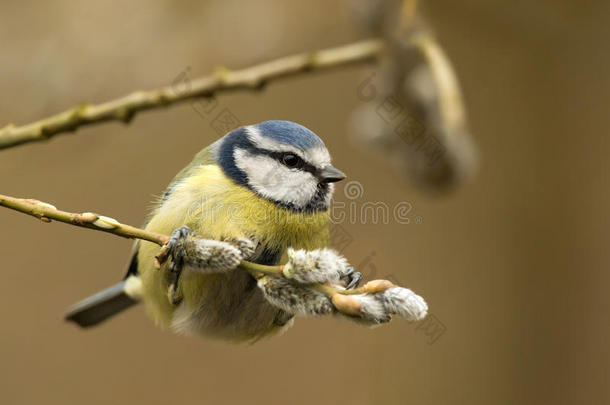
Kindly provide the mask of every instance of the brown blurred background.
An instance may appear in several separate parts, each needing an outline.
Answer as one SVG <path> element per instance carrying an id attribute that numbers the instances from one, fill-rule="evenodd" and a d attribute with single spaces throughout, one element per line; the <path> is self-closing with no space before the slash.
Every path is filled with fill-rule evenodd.
<path id="1" fill-rule="evenodd" d="M 352 110 L 363 103 L 357 96 L 357 86 L 375 68 L 359 67 L 271 84 L 264 92 L 220 95 L 216 112 L 227 107 L 244 125 L 270 119 L 290 119 L 308 126 L 325 139 L 337 165 L 363 186 L 362 201 L 411 202 L 411 224 L 341 224 L 353 240 L 343 252 L 368 275 L 391 276 L 423 295 L 444 331 L 433 343 L 425 331 L 399 319 L 373 331 L 333 319 L 300 319 L 284 336 L 245 347 L 178 336 L 156 329 L 139 307 L 94 330 L 83 331 L 61 321 L 66 306 L 120 279 L 132 245 L 128 240 L 58 224 L 45 224 L 9 210 L 0 210 L 0 240 L 3 278 L 0 284 L 0 402 L 4 404 L 215 403 L 473 404 L 604 403 L 610 402 L 607 294 L 609 252 L 607 157 L 609 149 L 607 104 L 610 93 L 610 3 L 601 1 L 467 2 L 424 2 L 422 13 L 434 28 L 454 64 L 461 82 L 482 164 L 475 179 L 450 196 L 430 199 L 406 185 L 383 156 L 349 142 L 346 123 Z M 0 123 L 25 124 L 85 101 L 99 102 L 137 90 L 169 84 L 186 68 L 194 78 L 222 65 L 242 67 L 277 56 L 350 42 L 361 36 L 344 2 L 279 0 L 180 2 L 125 1 L 0 2 Z M 139 115 L 129 127 L 114 123 L 90 127 L 44 144 L 27 145 L 0 153 L 1 193 L 44 200 L 67 210 L 100 212 L 137 226 L 144 220 L 149 202 L 199 149 L 216 139 L 211 116 L 200 116 L 188 105 Z M 339 185 L 336 199 L 347 201 Z"/>

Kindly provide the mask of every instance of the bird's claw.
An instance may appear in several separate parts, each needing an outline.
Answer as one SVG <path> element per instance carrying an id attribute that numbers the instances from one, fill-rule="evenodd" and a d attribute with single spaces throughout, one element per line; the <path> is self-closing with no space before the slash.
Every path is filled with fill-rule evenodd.
<path id="1" fill-rule="evenodd" d="M 187 238 L 193 234 L 193 231 L 187 226 L 182 226 L 174 231 L 171 235 L 167 247 L 170 259 L 169 270 L 173 273 L 177 273 L 181 271 L 184 263 L 184 256 L 185 252 L 184 243 Z"/>
<path id="2" fill-rule="evenodd" d="M 343 275 L 342 280 L 344 283 L 346 289 L 352 289 L 358 287 L 359 284 L 362 279 L 362 275 L 360 272 L 356 272 L 354 268 L 354 267 L 349 266 L 351 267 L 348 267 L 346 273 Z"/>
<path id="3" fill-rule="evenodd" d="M 174 282 L 171 283 L 168 289 L 167 294 L 169 302 L 174 306 L 175 306 L 179 305 L 182 301 L 183 298 L 181 292 L 179 291 L 179 287 L 177 282 L 178 278 L 176 278 Z"/>
<path id="4" fill-rule="evenodd" d="M 168 268 L 171 275 L 171 281 L 167 293 L 169 302 L 174 306 L 179 305 L 182 300 L 182 296 L 179 290 L 179 284 L 180 278 L 184 264 L 185 247 L 184 247 L 186 239 L 194 233 L 188 226 L 182 226 L 173 232 L 167 245 L 168 254 L 170 259 Z"/>

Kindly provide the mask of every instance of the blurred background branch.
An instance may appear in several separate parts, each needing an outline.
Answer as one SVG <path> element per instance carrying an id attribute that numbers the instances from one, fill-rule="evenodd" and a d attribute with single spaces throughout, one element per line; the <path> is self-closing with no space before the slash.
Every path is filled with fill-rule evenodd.
<path id="1" fill-rule="evenodd" d="M 355 0 L 352 4 L 367 35 L 374 35 L 384 39 L 390 50 L 381 61 L 379 79 L 368 78 L 366 85 L 368 94 L 375 93 L 376 103 L 363 105 L 353 114 L 351 131 L 364 145 L 376 145 L 382 153 L 390 157 L 399 171 L 415 186 L 424 191 L 435 193 L 453 188 L 471 177 L 475 164 L 475 153 L 467 123 L 464 104 L 458 82 L 452 66 L 444 51 L 420 16 L 416 12 L 417 0 L 379 0 L 371 2 Z"/>
<path id="2" fill-rule="evenodd" d="M 160 108 L 190 99 L 214 96 L 216 92 L 235 90 L 259 90 L 270 81 L 301 74 L 306 74 L 354 64 L 374 61 L 382 54 L 383 44 L 376 40 L 365 40 L 348 45 L 289 56 L 240 70 L 232 71 L 221 67 L 213 74 L 190 81 L 188 87 L 177 89 L 175 84 L 148 91 L 138 91 L 117 99 L 97 105 L 83 104 L 51 117 L 19 127 L 10 124 L 0 130 L 0 150 L 26 143 L 46 140 L 59 134 L 74 131 L 80 127 L 108 121 L 121 121 L 128 124 L 137 112 Z"/>

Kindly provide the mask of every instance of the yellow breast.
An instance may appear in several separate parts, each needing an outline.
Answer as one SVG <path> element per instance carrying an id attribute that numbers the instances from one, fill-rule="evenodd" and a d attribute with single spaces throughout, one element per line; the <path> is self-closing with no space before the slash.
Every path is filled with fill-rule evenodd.
<path id="1" fill-rule="evenodd" d="M 329 236 L 327 212 L 311 213 L 299 213 L 281 207 L 259 196 L 245 187 L 237 185 L 223 173 L 218 165 L 201 165 L 194 174 L 175 186 L 167 200 L 154 212 L 146 228 L 148 230 L 168 235 L 181 226 L 187 225 L 203 238 L 218 239 L 236 237 L 256 238 L 262 247 L 276 251 L 285 252 L 288 247 L 310 249 L 314 249 L 326 246 Z M 173 309 L 167 298 L 167 269 L 156 270 L 153 263 L 159 247 L 151 243 L 143 242 L 139 252 L 139 269 L 145 289 L 145 299 L 154 318 L 161 323 L 166 325 L 170 322 Z M 188 274 L 183 282 L 190 284 L 185 290 L 185 301 L 190 295 L 194 300 L 198 294 L 206 294 L 206 286 L 212 276 L 197 274 Z"/>

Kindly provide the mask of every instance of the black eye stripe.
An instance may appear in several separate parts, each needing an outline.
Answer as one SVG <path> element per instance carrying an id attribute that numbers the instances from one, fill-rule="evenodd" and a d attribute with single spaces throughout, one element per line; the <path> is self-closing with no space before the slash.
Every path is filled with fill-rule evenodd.
<path id="1" fill-rule="evenodd" d="M 302 170 L 308 172 L 312 174 L 315 174 L 317 171 L 316 167 L 310 164 L 306 163 L 301 169 Z"/>
<path id="2" fill-rule="evenodd" d="M 249 150 L 252 153 L 260 155 L 265 155 L 271 157 L 276 160 L 282 162 L 282 158 L 287 154 L 292 154 L 296 156 L 303 161 L 302 166 L 298 167 L 293 167 L 296 169 L 308 172 L 314 174 L 317 172 L 317 168 L 315 166 L 308 162 L 299 155 L 295 153 L 289 152 L 283 152 L 271 151 L 254 147 Z"/>
<path id="3" fill-rule="evenodd" d="M 313 174 L 317 171 L 316 167 L 309 163 L 299 156 L 295 154 L 293 155 L 297 156 L 302 162 L 299 166 L 295 167 L 291 167 L 296 169 L 301 170 L 312 173 Z M 279 152 L 271 152 L 273 153 L 269 155 L 282 162 L 282 159 L 285 155 L 285 153 Z M 273 155 L 278 154 L 275 156 Z"/>
<path id="4" fill-rule="evenodd" d="M 254 155 L 265 155 L 281 162 L 282 156 L 287 153 L 291 153 L 302 159 L 304 163 L 303 166 L 297 169 L 300 170 L 311 173 L 315 176 L 318 170 L 315 166 L 310 163 L 297 153 L 291 152 L 286 152 L 272 151 L 260 148 L 254 145 L 247 136 L 240 136 L 236 131 L 235 136 L 239 136 L 239 142 L 233 144 L 231 149 L 223 151 L 225 152 L 220 155 L 226 159 L 225 166 L 235 167 L 232 149 L 242 149 Z M 234 169 L 239 173 L 237 181 L 243 184 L 247 184 L 247 180 L 244 174 L 240 170 Z M 231 147 L 229 142 L 226 146 Z"/>

